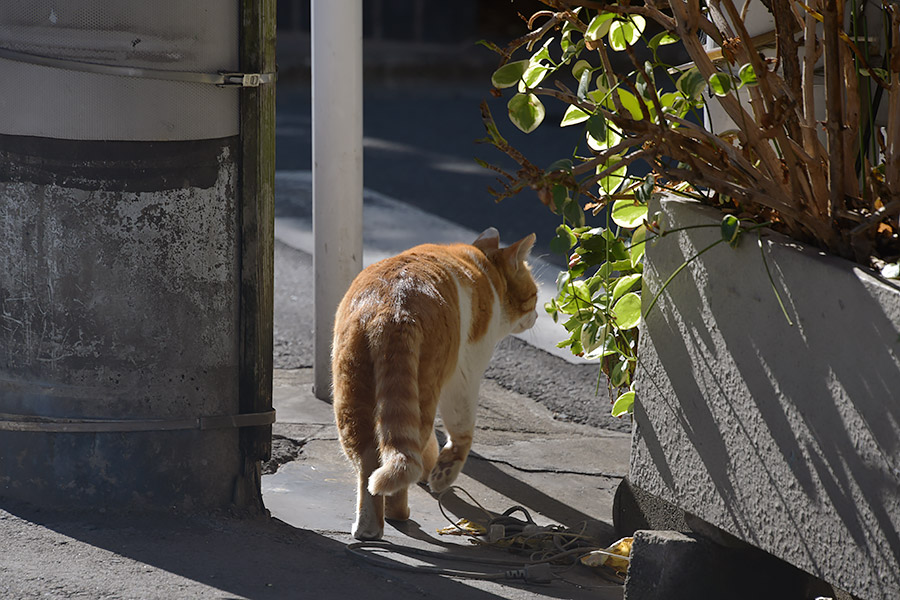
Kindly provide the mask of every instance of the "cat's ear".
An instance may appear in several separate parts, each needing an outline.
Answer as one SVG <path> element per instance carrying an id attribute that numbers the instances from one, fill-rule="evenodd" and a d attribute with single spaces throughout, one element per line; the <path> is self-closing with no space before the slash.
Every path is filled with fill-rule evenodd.
<path id="1" fill-rule="evenodd" d="M 504 249 L 505 257 L 508 265 L 513 272 L 517 271 L 520 264 L 527 260 L 536 240 L 536 235 L 532 233 L 510 246 Z"/>
<path id="2" fill-rule="evenodd" d="M 485 252 L 489 250 L 497 250 L 499 247 L 499 233 L 497 229 L 492 226 L 481 233 L 472 244 Z"/>

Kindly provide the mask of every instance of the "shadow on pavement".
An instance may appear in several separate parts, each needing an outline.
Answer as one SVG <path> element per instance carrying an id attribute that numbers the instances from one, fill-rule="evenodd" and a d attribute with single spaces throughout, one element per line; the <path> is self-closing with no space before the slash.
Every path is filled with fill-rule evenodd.
<path id="1" fill-rule="evenodd" d="M 241 519 L 230 516 L 177 517 L 166 515 L 128 515 L 106 516 L 93 513 L 47 513 L 27 506 L 15 505 L 1 508 L 23 520 L 30 540 L 43 535 L 56 538 L 51 531 L 71 539 L 51 541 L 35 558 L 49 568 L 55 564 L 66 564 L 68 557 L 90 557 L 97 547 L 153 568 L 124 564 L 112 573 L 108 567 L 110 556 L 102 551 L 94 564 L 107 563 L 95 572 L 78 572 L 79 582 L 65 581 L 66 587 L 96 597 L 92 592 L 114 588 L 127 597 L 138 586 L 154 597 L 165 597 L 165 587 L 160 580 L 169 579 L 175 597 L 190 598 L 204 597 L 265 599 L 286 598 L 357 598 L 393 600 L 404 597 L 488 599 L 501 597 L 449 578 L 396 572 L 365 564 L 347 555 L 343 543 L 309 531 L 294 528 L 276 519 L 264 517 Z M 173 582 L 159 570 L 177 575 L 203 585 L 195 586 L 182 580 Z M 65 577 L 73 577 L 72 569 L 66 569 Z M 220 595 L 206 586 L 225 592 Z"/>
<path id="2" fill-rule="evenodd" d="M 504 472 L 488 459 L 472 453 L 463 471 L 468 476 L 499 493 L 559 523 L 571 528 L 576 528 L 583 522 L 600 522 L 605 528 L 601 535 L 605 537 L 601 541 L 607 544 L 615 540 L 615 534 L 613 526 L 564 503 L 529 484 Z"/>

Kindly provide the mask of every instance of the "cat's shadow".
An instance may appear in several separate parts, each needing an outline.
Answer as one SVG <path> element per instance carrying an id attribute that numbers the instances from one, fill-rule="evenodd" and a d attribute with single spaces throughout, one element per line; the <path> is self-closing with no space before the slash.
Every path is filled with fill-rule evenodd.
<path id="1" fill-rule="evenodd" d="M 385 519 L 386 523 L 392 526 L 398 532 L 410 538 L 428 543 L 432 545 L 444 548 L 450 548 L 455 545 L 451 542 L 447 542 L 435 537 L 424 531 L 419 523 L 412 519 L 404 521 Z"/>
<path id="2" fill-rule="evenodd" d="M 450 525 L 462 518 L 486 526 L 490 519 L 500 515 L 494 513 L 490 513 L 458 496 L 452 488 L 441 494 L 432 493 L 425 483 L 417 484 L 421 490 L 432 497 L 439 505 L 438 511 L 442 507 Z M 454 542 L 449 542 L 434 536 L 424 530 L 421 524 L 413 519 L 402 521 L 387 519 L 385 521 L 398 532 L 411 538 L 444 548 L 451 548 L 459 545 Z M 455 521 L 450 517 L 456 517 Z"/>
<path id="3" fill-rule="evenodd" d="M 501 469 L 488 458 L 484 457 L 472 451 L 461 473 L 486 486 L 516 503 L 566 526 L 573 528 L 585 523 L 593 523 L 598 528 L 598 538 L 611 543 L 616 537 L 614 529 L 611 524 L 584 513 Z M 439 494 L 432 494 L 425 485 L 424 490 L 441 503 L 448 514 L 486 525 L 490 519 L 501 515 L 489 511 L 465 499 L 450 489 L 439 500 Z M 438 428 L 436 434 L 439 443 L 442 447 L 446 440 L 446 434 Z"/>

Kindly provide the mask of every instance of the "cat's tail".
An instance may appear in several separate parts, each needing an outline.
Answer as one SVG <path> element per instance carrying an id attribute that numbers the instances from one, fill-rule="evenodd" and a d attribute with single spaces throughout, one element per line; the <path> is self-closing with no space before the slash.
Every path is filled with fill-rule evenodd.
<path id="1" fill-rule="evenodd" d="M 376 346 L 381 350 L 374 358 L 374 366 L 376 387 L 375 426 L 382 465 L 373 472 L 368 481 L 368 491 L 374 495 L 391 495 L 420 480 L 423 474 L 421 420 L 418 381 L 418 364 L 423 335 L 421 329 L 412 322 L 394 322 L 382 329 L 382 338 Z"/>

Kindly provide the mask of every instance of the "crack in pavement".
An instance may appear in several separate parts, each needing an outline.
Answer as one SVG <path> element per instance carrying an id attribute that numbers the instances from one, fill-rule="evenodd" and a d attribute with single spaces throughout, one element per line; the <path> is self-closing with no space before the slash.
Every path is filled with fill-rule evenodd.
<path id="1" fill-rule="evenodd" d="M 553 474 L 578 475 L 592 477 L 598 477 L 614 479 L 622 479 L 626 476 L 623 474 L 611 474 L 599 472 L 588 472 L 562 469 L 521 467 L 509 461 L 501 459 L 490 458 L 471 452 L 469 456 L 472 458 L 488 462 L 506 465 L 520 472 L 532 473 Z"/>

